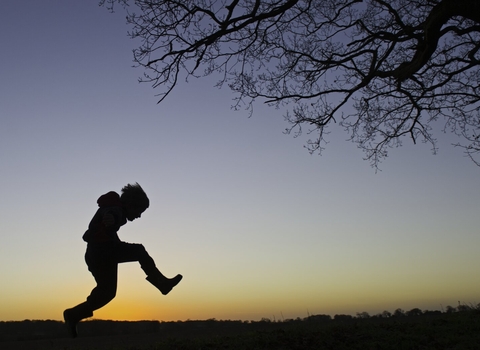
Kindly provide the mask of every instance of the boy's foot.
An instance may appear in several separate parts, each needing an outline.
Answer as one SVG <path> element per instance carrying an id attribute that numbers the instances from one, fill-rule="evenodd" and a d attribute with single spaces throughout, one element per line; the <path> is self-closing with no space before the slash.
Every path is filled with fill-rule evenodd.
<path id="1" fill-rule="evenodd" d="M 176 276 L 170 279 L 168 279 L 168 281 L 165 285 L 163 289 L 162 291 L 161 289 L 162 294 L 166 295 L 181 281 L 183 277 L 181 274 L 177 274 Z"/>
<path id="2" fill-rule="evenodd" d="M 163 276 L 155 276 L 157 277 L 148 276 L 146 279 L 156 287 L 160 290 L 163 295 L 166 295 L 182 280 L 183 276 L 179 274 L 174 277 L 170 279 L 167 278 Z"/>
<path id="3" fill-rule="evenodd" d="M 63 314 L 66 326 L 70 335 L 74 338 L 77 337 L 77 325 L 82 319 L 87 318 L 93 316 L 93 312 L 88 302 L 84 302 L 72 308 L 65 310 Z"/>
<path id="4" fill-rule="evenodd" d="M 71 337 L 73 338 L 77 337 L 77 327 L 78 321 L 74 318 L 72 314 L 73 310 L 71 309 L 66 309 L 63 314 L 65 323 L 65 324 Z"/>

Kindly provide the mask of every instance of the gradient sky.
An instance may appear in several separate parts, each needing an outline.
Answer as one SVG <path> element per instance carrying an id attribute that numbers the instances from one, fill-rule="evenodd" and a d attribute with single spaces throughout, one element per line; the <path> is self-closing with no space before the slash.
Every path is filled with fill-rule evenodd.
<path id="1" fill-rule="evenodd" d="M 312 314 L 353 314 L 364 311 L 374 314 L 386 310 L 421 308 L 435 310 L 445 306 L 480 302 L 479 262 L 480 188 L 478 181 L 480 170 L 457 149 L 450 146 L 455 137 L 439 134 L 439 153 L 433 156 L 428 145 L 413 145 L 406 139 L 403 147 L 392 150 L 377 174 L 343 131 L 333 129 L 324 155 L 310 155 L 303 147 L 306 140 L 282 134 L 287 126 L 280 111 L 258 104 L 253 117 L 230 109 L 234 95 L 228 89 L 217 90 L 215 77 L 181 83 L 165 102 L 157 106 L 156 92 L 149 85 L 136 82 L 144 71 L 132 67 L 132 50 L 139 44 L 128 38 L 124 14 L 120 9 L 112 15 L 95 0 L 1 0 L 0 5 L 0 169 L 1 173 L 0 230 L 0 320 L 46 319 L 61 320 L 63 310 L 84 301 L 95 284 L 83 260 L 86 244 L 80 239 L 96 209 L 96 198 L 111 190 L 119 191 L 127 183 L 140 182 L 152 203 L 141 219 L 123 227 L 118 233 L 123 241 L 143 243 L 161 270 L 169 277 L 181 272 L 185 279 L 166 297 L 149 284 L 137 263 L 120 264 L 117 299 L 95 313 L 94 318 L 128 320 L 240 319 L 244 320 L 302 318 Z"/>

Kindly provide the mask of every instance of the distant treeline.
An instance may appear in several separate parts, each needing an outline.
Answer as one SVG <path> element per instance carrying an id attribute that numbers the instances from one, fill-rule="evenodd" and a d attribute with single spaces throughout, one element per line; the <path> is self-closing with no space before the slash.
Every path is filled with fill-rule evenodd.
<path id="1" fill-rule="evenodd" d="M 393 317 L 413 317 L 425 315 L 440 315 L 446 313 L 450 313 L 472 311 L 480 311 L 480 303 L 476 305 L 470 304 L 472 305 L 463 304 L 459 303 L 458 307 L 446 306 L 442 311 L 438 310 L 423 310 L 416 308 L 406 311 L 400 308 L 396 309 L 393 313 L 386 310 L 377 314 L 371 315 L 367 312 L 357 312 L 356 316 L 341 314 L 337 314 L 332 317 L 329 315 L 311 315 L 305 318 L 287 319 L 278 320 L 267 318 L 262 318 L 261 322 L 284 322 L 317 321 L 322 322 L 335 320 L 339 321 L 363 319 L 374 319 L 379 318 L 381 319 Z"/>
<path id="2" fill-rule="evenodd" d="M 398 308 L 392 313 L 388 311 L 373 315 L 366 312 L 357 312 L 356 316 L 341 314 L 331 315 L 310 315 L 305 318 L 274 320 L 267 318 L 263 318 L 259 321 L 221 320 L 212 319 L 204 320 L 191 320 L 171 322 L 157 321 L 128 321 L 92 320 L 81 322 L 78 326 L 79 333 L 83 336 L 101 336 L 135 334 L 161 333 L 167 336 L 174 336 L 178 334 L 189 334 L 193 335 L 210 334 L 232 334 L 245 331 L 267 330 L 280 323 L 327 322 L 348 322 L 369 319 L 402 318 L 406 320 L 410 318 L 438 316 L 451 313 L 474 311 L 480 311 L 480 305 L 464 305 L 460 304 L 456 307 L 447 306 L 443 311 L 423 311 L 417 308 L 407 311 Z M 67 337 L 64 322 L 51 320 L 25 320 L 23 321 L 0 321 L 0 341 L 13 341 L 60 338 Z"/>

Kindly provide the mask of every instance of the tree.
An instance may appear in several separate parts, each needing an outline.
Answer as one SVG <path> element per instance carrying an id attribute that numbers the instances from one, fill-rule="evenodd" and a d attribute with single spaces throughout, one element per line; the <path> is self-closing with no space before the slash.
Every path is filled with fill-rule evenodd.
<path id="1" fill-rule="evenodd" d="M 353 316 L 349 315 L 341 314 L 337 314 L 335 315 L 334 316 L 334 320 L 337 321 L 352 321 L 354 319 Z"/>
<path id="2" fill-rule="evenodd" d="M 330 126 L 337 125 L 345 129 L 350 139 L 365 151 L 366 157 L 375 167 L 387 155 L 389 148 L 399 146 L 406 137 L 415 142 L 427 142 L 436 151 L 435 128 L 458 135 L 461 141 L 457 143 L 476 164 L 480 166 L 480 54 L 480 0 L 191 0 L 100 0 L 101 4 L 113 10 L 115 2 L 127 8 L 127 21 L 131 26 L 130 36 L 141 40 L 140 46 L 134 50 L 134 61 L 146 71 L 141 81 L 150 82 L 154 88 L 161 88 L 159 102 L 165 99 L 182 78 L 199 77 L 219 73 L 218 86 L 228 85 L 235 93 L 234 108 L 244 106 L 252 112 L 253 101 L 260 100 L 270 105 L 286 107 L 287 133 L 298 135 L 306 130 L 311 137 L 306 146 L 313 153 L 323 151 Z"/>
<path id="3" fill-rule="evenodd" d="M 406 312 L 406 315 L 409 316 L 420 316 L 424 313 L 418 308 L 414 308 Z"/>
<path id="4" fill-rule="evenodd" d="M 449 305 L 446 307 L 446 311 L 444 312 L 449 313 L 453 313 L 457 311 L 456 308 Z"/>
<path id="5" fill-rule="evenodd" d="M 395 310 L 393 314 L 393 317 L 401 317 L 405 316 L 405 311 L 403 309 L 399 308 Z"/>
<path id="6" fill-rule="evenodd" d="M 370 318 L 370 314 L 367 312 L 357 312 L 356 315 L 357 318 L 362 319 L 366 319 Z"/>
<path id="7" fill-rule="evenodd" d="M 390 318 L 392 315 L 392 313 L 386 310 L 384 310 L 380 315 L 380 317 L 385 318 Z"/>

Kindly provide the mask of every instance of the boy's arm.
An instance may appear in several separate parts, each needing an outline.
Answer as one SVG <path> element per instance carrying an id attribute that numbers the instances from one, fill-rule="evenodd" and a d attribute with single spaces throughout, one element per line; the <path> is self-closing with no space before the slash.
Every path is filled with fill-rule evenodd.
<path id="1" fill-rule="evenodd" d="M 103 216 L 102 220 L 102 224 L 107 227 L 112 226 L 115 224 L 115 219 L 114 215 L 110 212 L 106 212 Z"/>
<path id="2" fill-rule="evenodd" d="M 126 223 L 126 220 L 123 220 L 122 209 L 117 207 L 109 207 L 111 208 L 106 208 L 105 212 L 103 214 L 101 222 L 107 228 L 111 228 L 109 229 L 116 227 L 117 231 L 120 226 L 121 226 Z"/>

